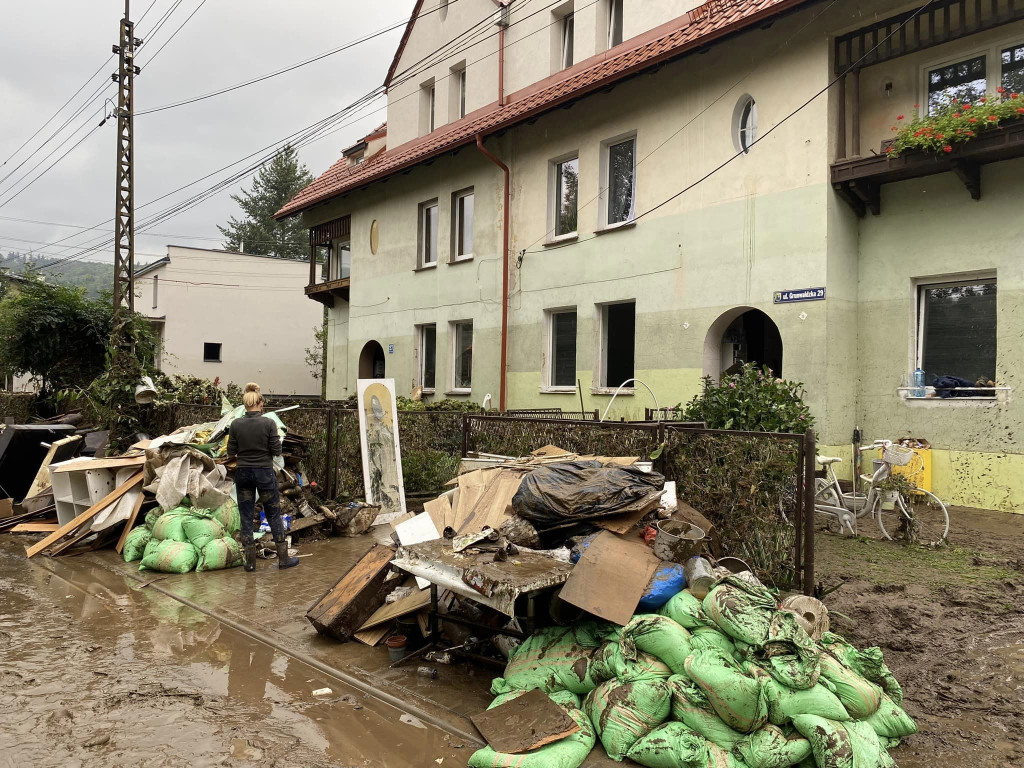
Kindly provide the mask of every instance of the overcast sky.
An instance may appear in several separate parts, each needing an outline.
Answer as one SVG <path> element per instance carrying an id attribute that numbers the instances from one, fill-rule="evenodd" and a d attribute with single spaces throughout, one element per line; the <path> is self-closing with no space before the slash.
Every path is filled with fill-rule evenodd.
<path id="1" fill-rule="evenodd" d="M 146 41 L 136 57 L 144 72 L 136 80 L 136 112 L 204 94 L 292 64 L 408 19 L 414 0 L 371 2 L 360 0 L 183 0 L 152 39 L 153 26 L 176 0 L 157 0 L 135 31 Z M 219 175 L 146 209 L 141 205 L 270 144 L 342 108 L 381 84 L 402 33 L 399 29 L 276 78 L 200 102 L 135 118 L 137 220 L 224 177 Z M 0 163 L 6 160 L 111 56 L 123 10 L 123 0 L 12 0 L 4 3 L 4 19 L 0 27 Z M 0 186 L 0 253 L 42 248 L 54 255 L 77 252 L 42 245 L 79 231 L 75 228 L 10 221 L 10 217 L 92 227 L 113 218 L 116 120 L 110 119 L 15 200 L 5 203 L 26 182 L 14 183 L 79 126 L 83 129 L 27 177 L 28 182 L 102 120 L 103 97 L 116 98 L 116 87 L 108 75 L 117 70 L 114 58 L 54 122 L 0 169 L 0 179 L 8 174 L 106 80 L 106 85 L 79 117 Z M 167 243 L 219 248 L 219 239 L 189 240 L 179 236 L 220 238 L 216 226 L 238 211 L 228 195 L 249 183 L 247 179 L 190 210 L 136 238 L 137 259 L 142 262 L 164 254 Z M 316 176 L 334 162 L 342 149 L 385 120 L 382 100 L 349 126 L 302 149 L 301 158 Z M 112 225 L 104 223 L 102 230 L 80 233 L 64 244 L 85 243 L 100 235 L 112 235 Z M 197 7 L 198 11 L 148 66 L 147 61 Z M 153 0 L 132 0 L 132 17 L 137 21 Z M 109 252 L 89 258 L 111 260 Z"/>

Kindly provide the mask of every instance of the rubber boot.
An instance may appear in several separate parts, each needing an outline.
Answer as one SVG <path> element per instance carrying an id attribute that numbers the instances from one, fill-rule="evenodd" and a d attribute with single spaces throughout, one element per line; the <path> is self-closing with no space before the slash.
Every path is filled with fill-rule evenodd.
<path id="1" fill-rule="evenodd" d="M 251 572 L 255 571 L 255 563 L 256 557 L 255 542 L 251 542 L 243 545 L 243 559 L 244 571 Z"/>
<path id="2" fill-rule="evenodd" d="M 289 568 L 299 565 L 299 558 L 289 556 L 287 542 L 276 542 L 276 546 L 279 562 L 279 569 Z"/>

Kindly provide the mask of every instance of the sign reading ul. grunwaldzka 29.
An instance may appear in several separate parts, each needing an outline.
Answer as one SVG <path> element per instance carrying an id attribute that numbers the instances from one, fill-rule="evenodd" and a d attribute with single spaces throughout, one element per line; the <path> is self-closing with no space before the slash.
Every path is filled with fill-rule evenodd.
<path id="1" fill-rule="evenodd" d="M 816 288 L 796 289 L 778 291 L 774 292 L 773 303 L 778 304 L 809 301 L 825 300 L 827 290 L 823 287 Z"/>

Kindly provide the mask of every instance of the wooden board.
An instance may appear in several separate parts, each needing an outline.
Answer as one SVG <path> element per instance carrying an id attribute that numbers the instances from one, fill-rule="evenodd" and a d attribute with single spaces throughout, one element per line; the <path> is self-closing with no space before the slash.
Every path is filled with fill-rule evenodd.
<path id="1" fill-rule="evenodd" d="M 55 531 L 60 527 L 57 523 L 21 523 L 10 529 L 10 533 L 47 533 Z"/>
<path id="2" fill-rule="evenodd" d="M 548 444 L 531 452 L 531 455 L 537 457 L 561 456 L 570 454 L 570 452 L 551 444 Z"/>
<path id="3" fill-rule="evenodd" d="M 637 510 L 621 515 L 617 515 L 600 519 L 588 521 L 596 526 L 620 535 L 625 534 L 634 529 L 641 518 L 658 507 L 660 503 L 661 491 L 652 494 L 647 504 Z"/>
<path id="4" fill-rule="evenodd" d="M 564 738 L 579 730 L 579 725 L 561 707 L 554 703 L 548 695 L 538 689 L 534 689 L 511 701 L 471 717 L 473 723 L 496 752 L 511 754 L 518 754 L 530 751 Z"/>
<path id="5" fill-rule="evenodd" d="M 486 470 L 478 470 L 458 477 L 459 498 L 451 526 L 458 533 L 462 533 L 464 523 L 470 516 L 486 490 L 489 483 L 496 480 L 498 473 Z"/>
<path id="6" fill-rule="evenodd" d="M 443 534 L 444 528 L 446 527 L 448 518 L 451 513 L 451 502 L 450 497 L 446 495 L 442 495 L 436 499 L 430 500 L 424 504 L 424 509 L 433 521 L 437 530 Z"/>
<path id="7" fill-rule="evenodd" d="M 456 529 L 459 534 L 471 533 L 479 531 L 488 526 L 497 530 L 508 516 L 508 509 L 522 481 L 522 473 L 510 470 L 499 470 L 492 473 L 495 477 L 485 488 L 483 493 Z"/>
<path id="8" fill-rule="evenodd" d="M 360 631 L 367 630 L 422 609 L 430 604 L 430 589 L 416 590 L 416 591 L 402 599 L 392 603 L 387 603 L 376 610 L 360 627 Z M 410 580 L 411 584 L 415 587 L 415 581 Z"/>
<path id="9" fill-rule="evenodd" d="M 318 632 L 346 642 L 384 601 L 385 597 L 401 583 L 400 579 L 386 580 L 395 551 L 392 547 L 375 545 L 322 597 L 307 612 L 306 617 Z"/>
<path id="10" fill-rule="evenodd" d="M 71 461 L 52 468 L 52 472 L 59 473 L 71 471 L 77 471 L 97 469 L 111 469 L 129 467 L 140 467 L 145 464 L 146 456 L 135 456 L 133 457 L 122 457 L 99 459 L 86 459 L 79 461 Z"/>
<path id="11" fill-rule="evenodd" d="M 26 550 L 26 555 L 29 559 L 49 547 L 77 529 L 83 524 L 93 518 L 108 506 L 114 503 L 124 495 L 142 482 L 143 474 L 140 470 L 127 481 L 80 515 L 36 544 Z"/>
<path id="12" fill-rule="evenodd" d="M 50 486 L 50 479 L 49 468 L 51 464 L 67 460 L 73 457 L 83 439 L 81 435 L 73 435 L 53 442 L 43 460 L 32 484 L 25 495 L 26 499 L 37 495 Z"/>
<path id="13" fill-rule="evenodd" d="M 361 630 L 353 634 L 353 638 L 362 643 L 371 647 L 378 645 L 391 631 L 393 627 L 393 622 L 386 623 L 368 630 Z"/>
<path id="14" fill-rule="evenodd" d="M 144 494 L 140 492 L 135 502 L 132 513 L 127 520 L 121 534 L 115 547 L 116 553 L 121 554 L 126 540 L 127 536 L 134 527 L 143 502 L 143 498 Z"/>
<path id="15" fill-rule="evenodd" d="M 631 619 L 658 566 L 660 561 L 641 539 L 621 537 L 608 531 L 601 531 L 591 542 L 570 574 L 559 595 L 562 599 L 599 617 L 623 626 Z"/>

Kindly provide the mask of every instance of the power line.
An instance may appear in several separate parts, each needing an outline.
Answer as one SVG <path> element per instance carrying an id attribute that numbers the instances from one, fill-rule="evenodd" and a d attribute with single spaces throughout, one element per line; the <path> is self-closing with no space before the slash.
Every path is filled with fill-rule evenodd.
<path id="1" fill-rule="evenodd" d="M 101 124 L 95 126 L 65 152 L 57 158 L 46 168 L 19 190 L 2 202 L 0 202 L 0 208 L 3 208 L 19 196 L 45 175 L 65 157 L 72 152 L 95 132 L 99 129 Z M 48 158 L 83 128 L 88 124 L 83 124 L 80 128 L 70 135 L 59 145 L 45 157 L 14 185 L 6 190 L 5 193 L 10 191 Z"/>
<path id="2" fill-rule="evenodd" d="M 201 8 L 205 4 L 206 0 L 202 0 L 199 4 L 192 12 L 167 39 L 155 53 L 144 62 L 143 66 L 148 66 L 162 51 L 181 30 L 195 15 Z"/>

